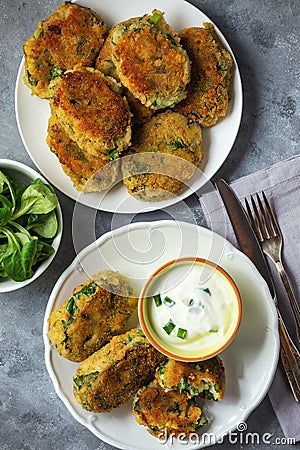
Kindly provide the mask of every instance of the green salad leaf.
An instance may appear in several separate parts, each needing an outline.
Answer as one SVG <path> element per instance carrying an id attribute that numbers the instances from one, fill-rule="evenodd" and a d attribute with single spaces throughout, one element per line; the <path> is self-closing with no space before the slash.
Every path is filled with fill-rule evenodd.
<path id="1" fill-rule="evenodd" d="M 56 213 L 54 210 L 44 215 L 33 214 L 29 216 L 27 229 L 31 229 L 35 231 L 39 236 L 46 238 L 54 238 L 57 233 L 58 229 L 58 223 Z"/>
<path id="2" fill-rule="evenodd" d="M 51 244 L 58 231 L 58 222 L 56 212 L 56 208 L 58 204 L 58 199 L 52 187 L 44 183 L 41 179 L 37 179 L 27 186 L 12 179 L 7 175 L 0 171 L 0 280 L 7 277 L 20 282 L 32 277 L 40 263 L 54 253 L 54 249 Z"/>
<path id="3" fill-rule="evenodd" d="M 45 214 L 55 209 L 58 204 L 58 200 L 56 194 L 51 191 L 47 185 L 37 183 L 33 183 L 28 186 L 22 194 L 21 199 L 21 203 L 19 209 L 12 215 L 12 220 L 14 220 L 21 216 L 25 214 Z"/>
<path id="4" fill-rule="evenodd" d="M 11 212 L 12 204 L 4 195 L 0 194 L 0 226 L 2 226 L 6 225 L 11 215 Z"/>

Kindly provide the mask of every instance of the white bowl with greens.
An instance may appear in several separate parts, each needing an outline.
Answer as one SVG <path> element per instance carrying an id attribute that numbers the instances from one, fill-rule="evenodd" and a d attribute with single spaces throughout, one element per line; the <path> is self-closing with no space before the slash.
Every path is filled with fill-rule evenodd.
<path id="1" fill-rule="evenodd" d="M 33 169 L 17 161 L 6 159 L 0 159 L 0 292 L 9 292 L 23 287 L 38 278 L 46 269 L 54 258 L 59 247 L 62 235 L 62 214 L 58 199 L 53 189 L 41 175 Z"/>

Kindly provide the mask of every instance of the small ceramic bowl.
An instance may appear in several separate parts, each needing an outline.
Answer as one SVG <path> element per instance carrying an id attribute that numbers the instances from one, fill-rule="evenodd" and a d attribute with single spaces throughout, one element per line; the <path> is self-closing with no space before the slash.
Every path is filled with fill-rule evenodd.
<path id="1" fill-rule="evenodd" d="M 54 258 L 59 247 L 62 236 L 63 220 L 60 205 L 58 204 L 56 211 L 58 222 L 58 231 L 51 244 L 55 251 L 52 255 L 43 261 L 41 263 L 37 268 L 33 276 L 25 281 L 17 282 L 8 278 L 1 279 L 0 284 L 0 293 L 8 292 L 19 289 L 29 284 L 38 278 L 48 267 Z M 6 159 L 0 159 L 0 170 L 2 171 L 15 181 L 28 185 L 37 178 L 39 178 L 47 184 L 48 183 L 40 174 L 30 167 L 17 161 Z"/>
<path id="2" fill-rule="evenodd" d="M 146 282 L 139 297 L 138 312 L 141 327 L 151 344 L 159 351 L 172 359 L 189 362 L 208 359 L 218 354 L 226 348 L 234 338 L 240 325 L 242 310 L 240 295 L 235 283 L 228 273 L 221 267 L 210 261 L 201 258 L 189 257 L 170 261 L 157 269 Z"/>

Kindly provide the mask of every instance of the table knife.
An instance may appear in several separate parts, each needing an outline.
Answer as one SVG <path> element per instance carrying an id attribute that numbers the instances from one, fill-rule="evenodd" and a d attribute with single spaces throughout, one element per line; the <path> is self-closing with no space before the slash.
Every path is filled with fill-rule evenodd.
<path id="1" fill-rule="evenodd" d="M 216 180 L 216 186 L 222 199 L 233 228 L 241 250 L 245 253 L 254 264 L 268 285 L 271 295 L 274 300 L 277 310 L 281 348 L 280 352 L 282 364 L 284 369 L 293 394 L 296 401 L 300 403 L 300 355 L 298 350 L 292 340 L 289 334 L 277 304 L 276 293 L 271 275 L 264 255 L 254 231 L 251 226 L 246 213 L 241 203 L 235 194 L 233 190 L 223 179 Z"/>

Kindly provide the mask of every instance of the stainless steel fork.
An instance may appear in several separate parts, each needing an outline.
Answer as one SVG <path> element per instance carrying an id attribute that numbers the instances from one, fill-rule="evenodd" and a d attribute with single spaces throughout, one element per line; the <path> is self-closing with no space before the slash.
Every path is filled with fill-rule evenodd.
<path id="1" fill-rule="evenodd" d="M 265 254 L 268 255 L 275 264 L 279 273 L 287 294 L 294 315 L 298 340 L 300 343 L 300 309 L 295 298 L 283 265 L 281 256 L 282 252 L 282 244 L 283 240 L 281 231 L 278 223 L 264 192 L 260 193 L 262 195 L 256 194 L 256 202 L 253 196 L 250 197 L 252 209 L 252 211 L 247 200 L 245 202 L 248 216 L 252 226 L 256 233 Z"/>

